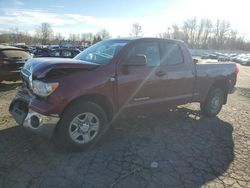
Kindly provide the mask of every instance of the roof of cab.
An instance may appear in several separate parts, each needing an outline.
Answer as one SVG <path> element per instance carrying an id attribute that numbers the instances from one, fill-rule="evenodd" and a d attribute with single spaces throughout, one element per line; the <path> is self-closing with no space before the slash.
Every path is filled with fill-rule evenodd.
<path id="1" fill-rule="evenodd" d="M 182 43 L 184 41 L 172 39 L 161 38 L 147 37 L 123 37 L 125 38 L 121 38 L 107 39 L 110 40 L 118 40 L 123 41 L 121 40 L 130 41 L 138 41 L 151 40 L 162 41 L 177 42 L 177 43 L 180 42 Z"/>

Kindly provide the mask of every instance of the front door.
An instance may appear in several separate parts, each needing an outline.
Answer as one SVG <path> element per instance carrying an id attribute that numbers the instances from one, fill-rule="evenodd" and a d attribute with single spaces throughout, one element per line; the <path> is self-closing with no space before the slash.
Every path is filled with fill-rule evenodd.
<path id="1" fill-rule="evenodd" d="M 118 97 L 119 95 L 118 102 L 120 108 L 125 107 L 135 106 L 147 103 L 148 104 L 153 103 L 163 97 L 164 93 L 164 89 L 162 86 L 165 74 L 160 69 L 161 56 L 160 55 L 160 43 L 156 41 L 138 41 L 132 46 L 124 56 L 119 64 L 117 69 L 118 77 Z M 125 66 L 129 58 L 135 56 L 139 56 L 137 55 L 143 56 L 142 55 L 146 57 L 146 65 L 136 65 L 130 64 L 129 66 Z"/>

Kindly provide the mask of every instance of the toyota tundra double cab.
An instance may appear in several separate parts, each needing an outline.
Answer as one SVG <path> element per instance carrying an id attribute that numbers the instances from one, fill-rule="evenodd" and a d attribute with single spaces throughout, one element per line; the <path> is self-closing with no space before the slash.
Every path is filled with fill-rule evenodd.
<path id="1" fill-rule="evenodd" d="M 79 54 L 73 59 L 39 58 L 28 60 L 21 71 L 23 82 L 10 106 L 9 111 L 19 125 L 37 130 L 46 125 L 55 125 L 54 136 L 57 144 L 73 150 L 82 150 L 92 145 L 103 133 L 113 119 L 125 109 L 128 110 L 135 107 L 143 106 L 143 109 L 152 108 L 157 108 L 157 105 L 179 105 L 194 102 L 200 103 L 201 111 L 203 115 L 212 117 L 216 116 L 227 101 L 228 94 L 233 93 L 236 82 L 238 69 L 235 63 L 199 63 L 193 60 L 187 47 L 182 41 L 154 38 L 126 38 L 124 39 L 113 39 L 102 41 L 88 48 Z"/>

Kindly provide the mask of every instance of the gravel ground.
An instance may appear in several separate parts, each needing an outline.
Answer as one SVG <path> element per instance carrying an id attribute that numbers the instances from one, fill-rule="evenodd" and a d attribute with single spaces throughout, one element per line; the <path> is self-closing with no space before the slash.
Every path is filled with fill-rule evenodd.
<path id="1" fill-rule="evenodd" d="M 189 104 L 170 110 L 164 110 L 144 113 L 140 112 L 132 116 L 128 115 L 119 119 L 95 147 L 87 151 L 79 153 L 68 153 L 59 151 L 49 139 L 34 134 L 17 126 L 8 112 L 8 107 L 17 87 L 21 83 L 0 83 L 0 187 L 15 187 L 19 188 L 26 187 L 92 187 L 123 187 L 128 188 L 155 187 L 159 188 L 166 187 L 250 187 L 250 85 L 250 67 L 240 66 L 241 71 L 239 75 L 236 92 L 229 96 L 228 104 L 224 106 L 217 118 L 207 118 L 200 116 L 198 104 Z"/>

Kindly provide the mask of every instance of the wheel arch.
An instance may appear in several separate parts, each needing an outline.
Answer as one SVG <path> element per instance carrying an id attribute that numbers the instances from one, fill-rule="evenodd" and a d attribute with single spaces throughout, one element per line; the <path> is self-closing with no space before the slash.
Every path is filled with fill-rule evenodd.
<path id="1" fill-rule="evenodd" d="M 224 102 L 222 103 L 226 104 L 227 103 L 228 91 L 228 84 L 229 86 L 228 80 L 224 79 L 222 79 L 214 81 L 212 85 L 210 87 L 207 93 L 206 97 L 207 99 L 207 95 L 208 97 L 210 91 L 214 88 L 219 88 L 223 90 L 224 96 Z"/>
<path id="2" fill-rule="evenodd" d="M 98 94 L 87 94 L 78 97 L 74 99 L 66 105 L 66 106 L 63 111 L 64 112 L 68 107 L 80 102 L 92 102 L 98 105 L 103 109 L 106 114 L 108 118 L 108 121 L 111 121 L 114 113 L 114 107 L 112 103 L 106 96 Z"/>

